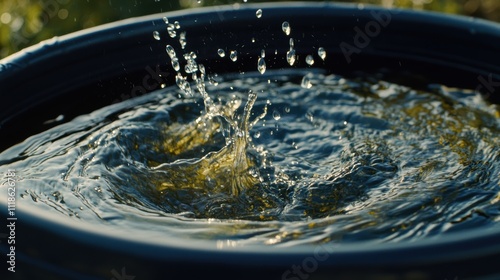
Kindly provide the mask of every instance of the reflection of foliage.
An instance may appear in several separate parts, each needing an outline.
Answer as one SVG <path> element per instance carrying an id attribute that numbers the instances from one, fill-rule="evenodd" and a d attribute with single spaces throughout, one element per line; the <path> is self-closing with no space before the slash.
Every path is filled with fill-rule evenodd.
<path id="1" fill-rule="evenodd" d="M 1 0 L 0 5 L 0 58 L 5 56 L 42 40 L 104 23 L 126 18 L 148 14 L 201 6 L 209 6 L 236 3 L 242 4 L 245 0 L 149 0 L 145 1 L 135 0 L 110 0 L 106 1 L 96 0 Z M 496 21 L 500 21 L 500 1 L 496 0 L 338 0 L 330 2 L 351 2 L 371 4 L 381 4 L 385 6 L 392 6 L 416 8 L 421 8 L 449 13 L 470 15 L 485 18 Z M 268 2 L 273 0 L 246 0 L 247 3 Z M 274 0 L 276 2 L 284 0 Z"/>

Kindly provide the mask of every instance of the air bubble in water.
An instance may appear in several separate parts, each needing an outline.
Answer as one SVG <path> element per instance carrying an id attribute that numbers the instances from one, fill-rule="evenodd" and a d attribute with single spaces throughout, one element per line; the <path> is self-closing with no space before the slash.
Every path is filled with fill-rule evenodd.
<path id="1" fill-rule="evenodd" d="M 257 18 L 261 18 L 262 16 L 262 12 L 263 14 L 262 9 L 258 9 L 256 12 L 256 16 Z"/>
<path id="2" fill-rule="evenodd" d="M 314 59 L 312 55 L 307 55 L 306 58 L 306 62 L 307 64 L 312 66 L 314 63 Z"/>
<path id="3" fill-rule="evenodd" d="M 160 40 L 160 33 L 158 31 L 154 31 L 153 34 L 154 39 L 159 40 Z"/>
<path id="4" fill-rule="evenodd" d="M 326 52 L 324 48 L 322 47 L 321 46 L 318 50 L 318 56 L 324 61 L 326 57 Z"/>
<path id="5" fill-rule="evenodd" d="M 294 64 L 296 60 L 296 56 L 295 51 L 296 50 L 292 49 L 291 50 L 287 52 L 287 61 L 291 67 L 292 65 L 293 67 L 293 63 Z"/>
<path id="6" fill-rule="evenodd" d="M 273 113 L 273 119 L 277 121 L 281 118 L 281 116 L 279 112 L 280 111 L 274 110 Z"/>
<path id="7" fill-rule="evenodd" d="M 233 50 L 230 52 L 230 58 L 233 62 L 237 60 L 237 51 Z"/>
<path id="8" fill-rule="evenodd" d="M 259 56 L 258 63 L 258 71 L 262 74 L 264 74 L 266 70 L 266 64 L 264 58 L 260 57 Z"/>
<path id="9" fill-rule="evenodd" d="M 219 56 L 221 57 L 225 57 L 225 51 L 222 49 L 218 49 L 218 51 L 217 51 Z"/>
<path id="10" fill-rule="evenodd" d="M 287 36 L 290 35 L 291 30 L 290 25 L 287 21 L 286 21 L 282 23 L 282 29 L 283 31 Z"/>

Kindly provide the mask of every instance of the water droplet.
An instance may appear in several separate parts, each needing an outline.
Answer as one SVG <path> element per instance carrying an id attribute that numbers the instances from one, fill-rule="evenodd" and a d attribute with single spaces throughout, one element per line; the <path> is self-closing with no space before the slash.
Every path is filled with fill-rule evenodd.
<path id="1" fill-rule="evenodd" d="M 181 27 L 179 22 L 177 21 L 175 21 L 174 24 L 175 29 L 180 29 L 180 27 Z"/>
<path id="2" fill-rule="evenodd" d="M 167 17 L 163 17 L 163 22 L 164 20 L 165 24 L 168 24 L 169 22 Z"/>
<path id="3" fill-rule="evenodd" d="M 310 89 L 312 86 L 312 84 L 310 80 L 307 76 L 304 76 L 301 83 L 301 87 L 303 88 Z"/>
<path id="4" fill-rule="evenodd" d="M 171 38 L 175 38 L 176 36 L 175 26 L 172 24 L 168 24 L 167 27 L 167 31 L 169 35 Z"/>
<path id="5" fill-rule="evenodd" d="M 172 66 L 175 71 L 178 72 L 180 69 L 180 65 L 179 61 L 175 56 L 173 59 L 172 57 L 171 64 Z"/>
<path id="6" fill-rule="evenodd" d="M 230 52 L 230 58 L 233 62 L 237 60 L 237 51 L 233 50 Z"/>
<path id="7" fill-rule="evenodd" d="M 312 55 L 307 55 L 306 58 L 306 63 L 311 66 L 314 64 L 314 59 Z"/>
<path id="8" fill-rule="evenodd" d="M 279 112 L 280 111 L 274 110 L 273 113 L 273 119 L 277 121 L 281 118 L 281 116 Z"/>
<path id="9" fill-rule="evenodd" d="M 174 48 L 170 45 L 166 45 L 166 51 L 170 58 L 172 59 L 177 56 L 176 55 Z"/>
<path id="10" fill-rule="evenodd" d="M 295 50 L 291 49 L 293 50 L 288 51 L 287 54 L 287 61 L 291 67 L 294 64 L 296 60 Z"/>
<path id="11" fill-rule="evenodd" d="M 252 38 L 251 41 L 253 43 L 255 43 L 256 39 L 255 41 L 255 38 Z"/>
<path id="12" fill-rule="evenodd" d="M 258 63 L 258 71 L 262 74 L 264 74 L 266 70 L 266 64 L 264 58 L 260 57 L 259 56 Z"/>
<path id="13" fill-rule="evenodd" d="M 263 48 L 261 51 L 261 57 L 264 58 L 265 58 L 265 51 Z"/>
<path id="14" fill-rule="evenodd" d="M 154 31 L 153 34 L 154 39 L 158 40 L 162 39 L 160 37 L 160 33 L 158 31 Z"/>
<path id="15" fill-rule="evenodd" d="M 288 106 L 284 108 L 284 110 L 286 113 L 290 113 L 291 110 L 290 107 L 289 108 Z"/>
<path id="16" fill-rule="evenodd" d="M 293 49 L 294 47 L 294 39 L 292 38 L 290 38 L 289 43 L 290 49 Z"/>
<path id="17" fill-rule="evenodd" d="M 180 36 L 179 41 L 182 49 L 185 49 L 187 42 L 186 37 L 186 33 L 185 31 L 181 33 Z"/>
<path id="18" fill-rule="evenodd" d="M 286 21 L 282 23 L 282 29 L 283 31 L 287 36 L 290 35 L 291 30 L 290 25 L 287 21 Z"/>
<path id="19" fill-rule="evenodd" d="M 254 138 L 260 138 L 261 135 L 259 131 L 257 131 L 256 133 L 255 131 Z"/>
<path id="20" fill-rule="evenodd" d="M 256 12 L 256 16 L 257 18 L 261 18 L 262 16 L 262 12 L 263 14 L 262 9 L 258 9 Z"/>
<path id="21" fill-rule="evenodd" d="M 324 61 L 326 57 L 326 52 L 324 48 L 322 47 L 321 46 L 318 50 L 318 56 Z"/>
<path id="22" fill-rule="evenodd" d="M 221 57 L 225 57 L 225 51 L 222 49 L 218 49 L 218 55 Z"/>
<path id="23" fill-rule="evenodd" d="M 210 84 L 216 86 L 218 85 L 218 81 L 216 80 L 214 76 L 209 76 L 208 79 Z"/>

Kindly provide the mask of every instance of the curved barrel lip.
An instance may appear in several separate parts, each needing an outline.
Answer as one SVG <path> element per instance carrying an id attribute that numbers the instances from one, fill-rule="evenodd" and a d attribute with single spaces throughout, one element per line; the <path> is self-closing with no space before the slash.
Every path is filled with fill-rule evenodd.
<path id="1" fill-rule="evenodd" d="M 362 14 L 367 15 L 372 11 L 388 11 L 385 9 L 366 5 L 363 9 L 353 5 L 325 3 L 280 3 L 278 4 L 263 4 L 243 5 L 235 12 L 234 7 L 213 7 L 157 14 L 115 22 L 66 35 L 43 42 L 8 57 L 0 61 L 0 88 L 7 84 L 15 88 L 8 80 L 13 76 L 23 74 L 36 76 L 39 69 L 32 69 L 48 63 L 55 56 L 71 56 L 73 51 L 83 51 L 89 45 L 100 45 L 103 36 L 107 37 L 106 42 L 117 42 L 126 38 L 135 38 L 147 31 L 163 27 L 162 17 L 166 16 L 173 19 L 183 19 L 183 25 L 200 25 L 187 19 L 240 21 L 255 20 L 255 11 L 258 7 L 264 10 L 263 19 L 270 8 L 281 16 L 312 13 L 327 10 L 334 15 L 357 18 Z M 196 241 L 180 242 L 185 239 L 145 240 L 140 237 L 140 231 L 116 232 L 109 228 L 89 224 L 49 213 L 45 213 L 31 207 L 20 205 L 18 209 L 19 221 L 25 221 L 37 229 L 45 229 L 55 236 L 64 236 L 75 242 L 96 246 L 114 251 L 128 251 L 141 257 L 165 260 L 179 259 L 203 261 L 207 260 L 234 263 L 244 260 L 255 266 L 269 266 L 278 263 L 287 264 L 301 261 L 315 252 L 320 245 L 304 245 L 292 247 L 267 246 L 217 247 L 216 241 Z M 334 265 L 370 264 L 399 265 L 411 263 L 430 263 L 500 252 L 500 232 L 500 227 L 489 227 L 469 230 L 411 242 L 387 243 L 363 242 L 348 244 L 338 244 L 329 252 L 331 257 L 324 262 Z M 485 38 L 492 36 L 500 39 L 500 25 L 482 20 L 424 12 L 401 10 L 394 10 L 393 16 L 410 24 L 418 24 L 437 25 L 449 31 L 466 31 L 474 28 L 474 34 L 463 35 L 481 39 L 480 44 L 487 45 Z M 495 67 L 479 73 L 487 74 L 494 70 L 495 76 L 500 74 L 500 64 Z M 0 204 L 1 209 L 6 209 L 5 199 L 1 199 Z M 101 51 L 97 49 L 88 49 L 87 55 Z M 0 99 L 8 95 L 0 90 Z M 490 47 L 500 49 L 500 45 Z M 48 68 L 58 68 L 57 64 Z M 225 19 L 218 17 L 222 13 Z M 9 105 L 1 104 L 0 108 Z M 239 15 L 232 19 L 231 15 Z M 151 44 L 150 40 L 143 44 Z"/>
<path id="2" fill-rule="evenodd" d="M 248 32 L 250 25 L 237 23 L 253 22 L 276 36 L 284 37 L 279 27 L 272 29 L 265 24 L 272 20 L 283 20 L 300 16 L 316 22 L 312 25 L 323 31 L 331 18 L 338 25 L 324 42 L 344 40 L 352 46 L 353 25 L 364 28 L 374 19 L 374 13 L 388 13 L 392 21 L 398 21 L 383 28 L 382 33 L 388 40 L 376 37 L 366 48 L 361 48 L 359 61 L 369 56 L 376 56 L 395 60 L 399 58 L 475 73 L 476 77 L 466 80 L 450 76 L 447 80 L 472 89 L 481 85 L 477 78 L 481 76 L 500 81 L 500 57 L 494 54 L 500 53 L 500 25 L 485 20 L 427 12 L 383 8 L 374 6 L 360 6 L 332 3 L 285 3 L 251 4 L 239 5 L 237 9 L 232 6 L 202 8 L 163 13 L 128 19 L 98 26 L 47 40 L 0 60 L 0 98 L 4 103 L 19 104 L 24 101 L 23 106 L 9 106 L 0 111 L 0 126 L 31 108 L 41 100 L 47 100 L 62 92 L 76 89 L 85 82 L 108 78 L 112 73 L 125 75 L 129 72 L 144 70 L 144 66 L 166 61 L 168 57 L 165 52 L 163 42 L 152 40 L 152 31 L 164 29 L 163 15 L 182 22 L 182 28 L 189 29 L 190 41 L 206 45 L 211 51 L 198 55 L 202 59 L 217 59 L 216 52 L 210 49 L 210 37 L 195 41 L 206 32 L 213 32 L 209 36 L 215 35 L 214 40 L 230 41 L 236 31 Z M 336 45 L 330 48 L 336 59 L 325 63 L 340 65 L 335 70 L 353 66 L 342 61 L 347 54 Z M 259 55 L 261 46 L 251 48 L 246 43 L 248 57 Z M 264 15 L 258 20 L 254 14 L 258 7 L 264 10 Z M 245 65 L 239 58 L 238 65 L 227 71 L 237 71 Z M 310 23 L 293 20 L 292 25 L 303 27 Z M 296 43 L 296 49 L 315 47 Z M 411 41 L 415 38 L 429 38 L 429 46 L 422 40 Z M 437 75 L 441 71 L 429 66 L 429 71 Z M 500 100 L 499 94 L 495 93 L 491 99 Z M 269 39 L 264 44 L 276 44 L 273 39 Z M 123 65 L 123 55 L 131 56 Z M 398 48 L 399 41 L 409 41 L 404 45 Z M 137 55 L 138 50 L 145 54 L 141 57 Z M 482 49 L 472 53 L 471 49 Z M 217 32 L 224 33 L 216 38 Z M 435 42 L 449 45 L 440 46 Z M 82 65 L 80 70 L 74 65 Z M 445 34 L 445 39 L 438 39 Z M 215 71 L 226 71 L 220 68 Z"/>
<path id="3" fill-rule="evenodd" d="M 255 10 L 261 9 L 274 12 L 273 17 L 288 17 L 314 15 L 327 15 L 332 17 L 353 18 L 367 17 L 373 16 L 372 12 L 389 12 L 396 20 L 417 26 L 421 24 L 442 28 L 437 32 L 450 31 L 465 32 L 465 34 L 446 34 L 453 36 L 461 36 L 468 39 L 480 39 L 482 43 L 490 46 L 490 42 L 484 40 L 490 36 L 498 37 L 500 30 L 500 24 L 482 19 L 457 15 L 450 15 L 427 11 L 419 11 L 396 8 L 385 8 L 373 5 L 358 5 L 337 3 L 295 2 L 280 2 L 279 4 L 273 3 L 247 4 L 234 6 L 221 6 L 198 8 L 161 13 L 126 19 L 101 25 L 45 40 L 0 60 L 0 83 L 2 76 L 21 68 L 32 66 L 37 66 L 41 63 L 46 63 L 55 56 L 74 51 L 91 50 L 86 48 L 104 41 L 116 41 L 152 30 L 164 27 L 162 17 L 167 16 L 172 19 L 182 21 L 183 26 L 198 26 L 202 23 L 217 21 L 224 22 L 228 21 L 233 22 L 255 20 Z M 483 35 L 482 39 L 475 37 L 479 34 Z M 435 30 L 425 30 L 431 34 Z M 318 9 L 324 11 L 324 13 L 318 13 Z M 228 17 L 226 13 L 234 13 Z M 103 36 L 109 37 L 103 40 Z"/>
<path id="4" fill-rule="evenodd" d="M 372 241 L 355 242 L 344 244 L 312 244 L 293 246 L 271 246 L 267 245 L 237 246 L 219 246 L 227 240 L 201 240 L 185 239 L 177 237 L 157 238 L 142 238 L 141 230 L 131 229 L 126 232 L 118 231 L 111 226 L 97 225 L 48 212 L 42 212 L 34 206 L 24 205 L 19 205 L 16 211 L 17 223 L 29 224 L 30 232 L 25 234 L 31 234 L 35 231 L 43 230 L 56 241 L 64 238 L 68 244 L 76 243 L 102 250 L 107 253 L 125 253 L 130 256 L 163 262 L 174 261 L 200 263 L 208 262 L 240 265 L 243 261 L 247 267 L 287 265 L 295 263 L 301 263 L 305 258 L 327 253 L 328 258 L 321 264 L 326 267 L 365 266 L 397 267 L 440 264 L 452 262 L 456 260 L 471 259 L 500 254 L 500 227 L 479 228 L 458 232 L 454 232 L 414 241 L 404 241 L 396 243 L 383 243 Z M 1 200 L 0 207 L 7 209 L 6 199 Z"/>

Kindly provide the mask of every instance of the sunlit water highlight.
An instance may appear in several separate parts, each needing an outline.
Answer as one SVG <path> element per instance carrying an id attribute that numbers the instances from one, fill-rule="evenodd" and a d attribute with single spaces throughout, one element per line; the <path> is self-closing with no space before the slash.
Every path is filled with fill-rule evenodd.
<path id="1" fill-rule="evenodd" d="M 175 236 L 188 239 L 233 240 L 238 244 L 297 244 L 323 242 L 350 242 L 373 239 L 380 242 L 411 241 L 450 232 L 473 228 L 497 226 L 500 219 L 500 124 L 498 107 L 486 104 L 475 93 L 437 87 L 429 93 L 381 81 L 351 80 L 310 70 L 268 71 L 263 75 L 258 72 L 222 77 L 217 85 L 206 85 L 220 114 L 207 117 L 204 97 L 186 94 L 177 87 L 168 87 L 152 94 L 107 107 L 36 135 L 0 154 L 0 169 L 16 169 L 18 176 L 19 204 L 26 204 L 96 225 L 109 225 L 118 229 L 143 229 L 144 238 L 151 235 Z M 254 126 L 241 129 L 242 135 L 228 127 L 227 119 L 247 118 Z M 232 167 L 236 160 L 241 168 L 235 171 Z M 266 108 L 269 113 L 258 122 Z M 249 96 L 256 104 L 247 103 Z M 245 139 L 240 146 L 237 139 Z M 234 191 L 234 186 L 245 186 Z M 243 113 L 246 102 L 247 114 Z"/>

